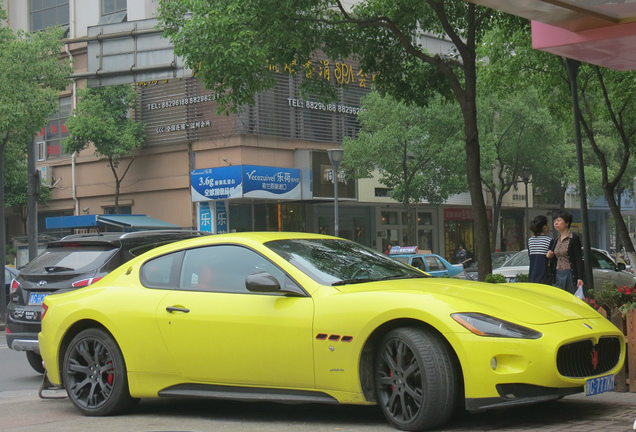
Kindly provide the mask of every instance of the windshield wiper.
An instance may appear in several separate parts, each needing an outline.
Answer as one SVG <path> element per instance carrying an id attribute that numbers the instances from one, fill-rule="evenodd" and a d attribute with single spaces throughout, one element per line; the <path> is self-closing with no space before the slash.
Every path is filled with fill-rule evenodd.
<path id="1" fill-rule="evenodd" d="M 67 267 L 57 266 L 52 266 L 48 267 L 45 267 L 45 271 L 49 273 L 59 272 L 70 271 L 74 271 L 75 269 Z"/>
<path id="2" fill-rule="evenodd" d="M 391 280 L 402 279 L 421 278 L 428 278 L 432 277 L 432 276 L 424 274 L 418 275 L 420 274 L 416 275 L 407 275 L 391 276 L 387 276 L 376 280 Z"/>
<path id="3" fill-rule="evenodd" d="M 346 279 L 340 280 L 335 282 L 330 285 L 332 286 L 338 286 L 350 284 L 354 284 L 368 282 L 374 282 L 386 280 L 402 279 L 421 278 L 428 278 L 432 276 L 421 274 L 423 275 L 397 275 L 387 276 L 380 278 L 368 278 Z"/>
<path id="4" fill-rule="evenodd" d="M 365 282 L 376 281 L 376 279 L 345 279 L 334 282 L 330 285 L 333 286 L 338 286 L 350 284 L 354 284 L 361 283 Z"/>

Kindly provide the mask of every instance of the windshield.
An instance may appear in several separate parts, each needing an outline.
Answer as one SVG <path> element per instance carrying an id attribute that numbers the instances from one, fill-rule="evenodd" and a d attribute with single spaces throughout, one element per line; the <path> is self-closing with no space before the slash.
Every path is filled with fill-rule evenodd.
<path id="1" fill-rule="evenodd" d="M 317 282 L 324 285 L 338 285 L 390 279 L 421 277 L 429 277 L 417 269 L 350 241 L 333 239 L 294 239 L 292 240 L 280 240 L 268 242 L 265 245 Z"/>

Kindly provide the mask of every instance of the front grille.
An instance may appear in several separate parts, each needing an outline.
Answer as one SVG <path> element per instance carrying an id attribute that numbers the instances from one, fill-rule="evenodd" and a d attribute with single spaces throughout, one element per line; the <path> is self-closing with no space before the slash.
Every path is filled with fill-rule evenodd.
<path id="1" fill-rule="evenodd" d="M 560 348 L 557 355 L 557 365 L 559 373 L 566 377 L 587 377 L 602 374 L 610 370 L 617 365 L 621 352 L 620 339 L 616 337 L 606 337 L 600 339 L 598 344 L 594 346 L 591 340 L 580 341 L 565 345 Z"/>

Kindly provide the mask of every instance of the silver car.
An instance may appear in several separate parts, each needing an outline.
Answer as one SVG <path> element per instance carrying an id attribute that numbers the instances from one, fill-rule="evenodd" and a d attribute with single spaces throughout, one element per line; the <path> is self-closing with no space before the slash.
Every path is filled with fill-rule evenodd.
<path id="1" fill-rule="evenodd" d="M 594 287 L 600 288 L 607 280 L 617 286 L 623 286 L 636 287 L 636 276 L 626 271 L 624 263 L 616 264 L 609 256 L 599 249 L 592 248 L 592 268 Z M 509 282 L 515 282 L 519 274 L 527 275 L 529 272 L 529 256 L 527 250 L 522 250 L 512 257 L 501 267 L 493 270 L 493 274 L 500 274 L 505 276 Z"/>

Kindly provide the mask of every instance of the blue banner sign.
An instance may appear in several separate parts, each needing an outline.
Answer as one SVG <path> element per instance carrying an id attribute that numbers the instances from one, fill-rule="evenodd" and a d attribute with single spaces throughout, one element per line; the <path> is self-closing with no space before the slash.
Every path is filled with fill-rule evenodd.
<path id="1" fill-rule="evenodd" d="M 228 217 L 227 212 L 226 205 L 225 201 L 216 201 L 215 204 L 216 226 L 216 234 L 222 234 L 228 232 Z"/>
<path id="2" fill-rule="evenodd" d="M 191 171 L 191 193 L 193 202 L 239 198 L 243 197 L 250 198 L 286 199 L 293 200 L 301 199 L 301 169 L 248 165 L 232 166 Z"/>
<path id="3" fill-rule="evenodd" d="M 300 169 L 262 166 L 243 165 L 243 196 L 250 198 L 293 199 L 301 199 L 301 178 Z"/>
<path id="4" fill-rule="evenodd" d="M 191 171 L 191 194 L 193 202 L 223 199 L 237 198 L 242 197 L 242 166 L 229 166 L 224 167 L 196 170 Z"/>
<path id="5" fill-rule="evenodd" d="M 201 202 L 199 205 L 199 230 L 206 232 L 213 232 L 212 227 L 212 214 L 209 202 Z"/>

